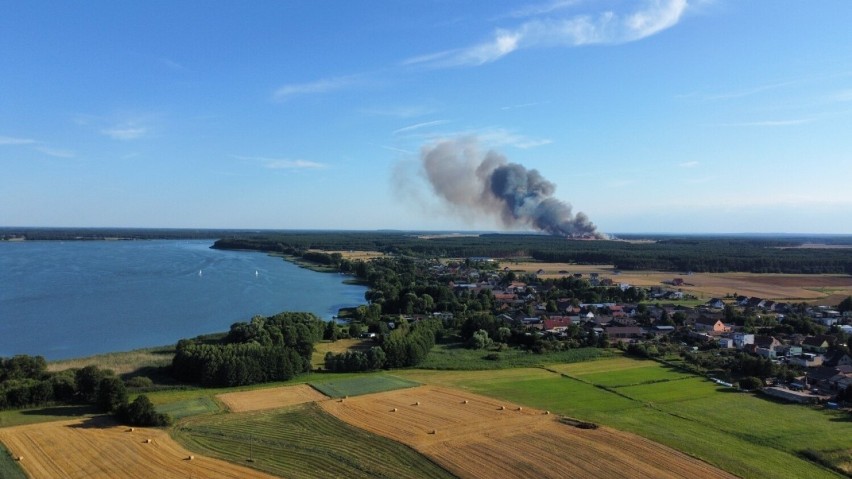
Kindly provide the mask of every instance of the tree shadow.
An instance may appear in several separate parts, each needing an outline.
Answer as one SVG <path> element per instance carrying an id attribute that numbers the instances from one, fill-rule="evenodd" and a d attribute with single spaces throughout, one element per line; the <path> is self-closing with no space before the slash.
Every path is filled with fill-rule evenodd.
<path id="1" fill-rule="evenodd" d="M 79 423 L 69 425 L 68 427 L 86 429 L 100 429 L 112 427 L 119 425 L 119 424 L 112 416 L 100 414 L 100 415 L 90 417 Z"/>
<path id="2" fill-rule="evenodd" d="M 29 409 L 20 411 L 20 414 L 27 416 L 31 415 L 46 416 L 69 417 L 74 417 L 90 415 L 99 412 L 93 405 L 77 405 L 75 406 L 61 406 L 47 407 L 35 409 Z"/>

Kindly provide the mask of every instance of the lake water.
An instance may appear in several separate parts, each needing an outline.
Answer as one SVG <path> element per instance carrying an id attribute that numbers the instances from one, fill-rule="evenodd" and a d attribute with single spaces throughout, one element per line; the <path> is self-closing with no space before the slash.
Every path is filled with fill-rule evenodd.
<path id="1" fill-rule="evenodd" d="M 19 354 L 42 355 L 49 359 L 60 359 L 171 344 L 180 339 L 228 329 L 233 322 L 248 320 L 258 314 L 267 316 L 283 311 L 309 311 L 328 321 L 342 307 L 363 304 L 366 287 L 343 283 L 345 275 L 312 272 L 263 253 L 211 250 L 212 240 L 160 241 L 59 241 L 0 242 L 0 358 Z"/>

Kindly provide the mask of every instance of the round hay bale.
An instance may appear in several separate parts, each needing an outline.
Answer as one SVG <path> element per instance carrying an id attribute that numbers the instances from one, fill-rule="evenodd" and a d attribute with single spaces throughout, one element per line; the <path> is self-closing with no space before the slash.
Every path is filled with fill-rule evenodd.
<path id="1" fill-rule="evenodd" d="M 392 411 L 393 412 L 397 412 L 397 408 L 393 408 Z"/>
<path id="2" fill-rule="evenodd" d="M 434 429 L 431 431 L 431 435 L 432 433 L 433 435 L 437 433 L 437 431 L 438 430 Z"/>
<path id="3" fill-rule="evenodd" d="M 149 444 L 153 442 L 152 441 L 150 438 L 147 438 L 145 441 L 145 443 Z"/>
<path id="4" fill-rule="evenodd" d="M 23 456 L 18 456 L 14 459 L 17 461 L 21 461 L 23 460 Z"/>
<path id="5" fill-rule="evenodd" d="M 499 410 L 505 410 L 505 406 L 501 406 L 500 405 Z"/>
<path id="6" fill-rule="evenodd" d="M 522 407 L 518 407 L 517 410 L 518 411 L 522 411 Z"/>
<path id="7" fill-rule="evenodd" d="M 548 411 L 547 409 L 544 413 L 545 415 L 549 415 L 550 413 L 549 409 Z"/>
<path id="8" fill-rule="evenodd" d="M 414 403 L 416 404 L 414 405 L 419 406 L 420 404 L 420 402 L 418 401 Z"/>
<path id="9" fill-rule="evenodd" d="M 464 400 L 463 403 L 464 404 L 468 404 L 468 400 Z"/>
<path id="10" fill-rule="evenodd" d="M 133 432 L 134 430 L 133 426 L 132 428 L 131 426 L 129 429 L 129 432 Z"/>
<path id="11" fill-rule="evenodd" d="M 194 456 L 193 455 L 189 455 L 191 456 L 188 456 L 188 460 L 194 460 Z"/>

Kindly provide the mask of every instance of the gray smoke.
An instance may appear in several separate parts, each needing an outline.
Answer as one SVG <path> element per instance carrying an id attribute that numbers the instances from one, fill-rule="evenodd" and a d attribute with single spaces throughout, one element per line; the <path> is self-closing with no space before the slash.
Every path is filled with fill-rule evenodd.
<path id="1" fill-rule="evenodd" d="M 516 229 L 530 227 L 552 234 L 573 237 L 602 237 L 585 214 L 579 212 L 573 216 L 571 205 L 552 197 L 556 187 L 536 170 L 528 170 L 522 165 L 510 162 L 500 153 L 489 151 L 484 155 L 480 154 L 474 139 L 445 140 L 422 149 L 421 158 L 426 176 L 435 193 L 455 208 L 460 215 L 467 217 L 476 214 L 483 214 L 499 217 L 506 227 Z"/>

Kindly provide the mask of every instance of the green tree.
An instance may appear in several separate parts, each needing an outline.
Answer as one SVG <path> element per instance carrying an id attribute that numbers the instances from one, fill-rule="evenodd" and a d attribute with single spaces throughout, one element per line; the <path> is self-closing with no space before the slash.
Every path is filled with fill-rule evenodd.
<path id="1" fill-rule="evenodd" d="M 117 410 L 128 401 L 128 395 L 124 384 L 118 377 L 104 377 L 99 383 L 97 393 L 97 399 L 96 403 L 99 408 L 106 412 L 112 412 Z"/>
<path id="2" fill-rule="evenodd" d="M 332 341 L 333 342 L 337 340 L 337 328 L 334 320 L 330 320 L 326 325 L 323 336 L 323 339 Z"/>

